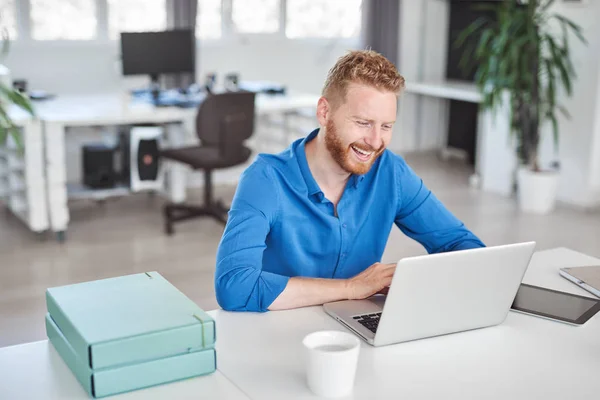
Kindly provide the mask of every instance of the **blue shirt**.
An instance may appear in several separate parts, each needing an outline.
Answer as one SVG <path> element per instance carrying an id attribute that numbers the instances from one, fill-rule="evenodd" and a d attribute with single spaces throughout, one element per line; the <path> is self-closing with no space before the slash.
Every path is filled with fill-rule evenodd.
<path id="1" fill-rule="evenodd" d="M 319 134 L 316 129 L 308 136 L 293 143 L 288 149 L 277 155 L 260 154 L 241 176 L 229 213 L 229 218 L 218 249 L 215 282 L 217 301 L 222 308 L 228 310 L 265 311 L 284 289 L 290 277 L 349 278 L 380 261 L 394 222 L 407 235 L 422 244 L 429 253 L 434 253 L 480 247 L 485 245 L 444 207 L 400 156 L 386 149 L 365 175 L 350 175 L 335 216 L 333 204 L 326 199 L 310 171 L 305 152 L 305 144 Z"/>

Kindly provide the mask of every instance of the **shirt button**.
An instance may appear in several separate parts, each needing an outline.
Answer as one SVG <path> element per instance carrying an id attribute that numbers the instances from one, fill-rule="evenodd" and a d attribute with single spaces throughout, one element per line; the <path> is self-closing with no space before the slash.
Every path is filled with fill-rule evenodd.
<path id="1" fill-rule="evenodd" d="M 341 253 L 341 257 L 344 258 L 346 255 L 346 253 Z"/>
<path id="2" fill-rule="evenodd" d="M 344 223 L 343 225 L 342 223 L 342 227 L 345 228 L 348 226 Z"/>

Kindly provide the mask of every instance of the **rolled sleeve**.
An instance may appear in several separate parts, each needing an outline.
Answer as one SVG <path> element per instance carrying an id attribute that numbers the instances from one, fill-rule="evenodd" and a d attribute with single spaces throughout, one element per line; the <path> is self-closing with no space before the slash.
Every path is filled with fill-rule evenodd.
<path id="1" fill-rule="evenodd" d="M 215 290 L 218 303 L 223 309 L 231 311 L 253 311 L 264 312 L 286 287 L 289 277 L 269 272 L 263 270 L 263 253 L 266 247 L 266 239 L 272 225 L 276 221 L 278 210 L 278 189 L 269 166 L 257 160 L 243 173 L 230 209 L 228 221 L 217 252 L 217 261 L 215 277 Z"/>
<path id="2" fill-rule="evenodd" d="M 439 201 L 435 195 L 426 187 L 424 183 L 402 159 L 398 157 L 397 164 L 397 183 L 399 191 L 398 198 L 398 208 L 395 220 L 395 224 L 408 236 L 422 244 L 428 253 L 435 253 L 485 247 L 481 240 L 477 237 Z"/>

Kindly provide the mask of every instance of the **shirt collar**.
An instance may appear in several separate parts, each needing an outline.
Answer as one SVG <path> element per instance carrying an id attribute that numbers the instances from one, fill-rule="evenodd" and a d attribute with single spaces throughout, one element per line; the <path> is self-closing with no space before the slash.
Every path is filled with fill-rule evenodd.
<path id="1" fill-rule="evenodd" d="M 355 174 L 351 175 L 350 179 L 353 179 L 353 185 L 356 189 L 358 187 L 359 183 L 363 181 L 365 177 L 364 175 L 358 175 Z"/>
<path id="2" fill-rule="evenodd" d="M 322 194 L 321 190 L 313 176 L 310 170 L 306 156 L 305 147 L 307 143 L 315 138 L 319 132 L 319 129 L 315 129 L 299 143 L 295 151 L 301 173 L 306 183 L 309 195 Z M 354 188 L 357 188 L 360 182 L 364 181 L 365 175 L 360 175 L 352 174 L 349 179 Z"/>
<path id="3" fill-rule="evenodd" d="M 314 195 L 321 192 L 321 190 L 314 178 L 310 170 L 306 156 L 305 149 L 306 144 L 317 136 L 319 129 L 315 129 L 307 136 L 300 142 L 295 151 L 301 173 L 305 181 L 308 191 L 308 195 Z"/>

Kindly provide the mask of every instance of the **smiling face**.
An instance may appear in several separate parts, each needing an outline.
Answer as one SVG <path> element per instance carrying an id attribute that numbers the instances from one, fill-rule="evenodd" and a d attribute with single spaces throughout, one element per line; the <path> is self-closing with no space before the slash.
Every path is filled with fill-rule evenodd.
<path id="1" fill-rule="evenodd" d="M 343 170 L 349 173 L 361 175 L 367 173 L 375 161 L 383 152 L 391 140 L 392 128 L 396 118 L 397 98 L 394 92 L 378 89 L 368 85 L 350 82 L 346 89 L 345 98 L 335 106 L 323 98 L 319 101 L 318 114 L 320 124 L 324 127 L 325 143 L 328 150 L 332 157 Z"/>

